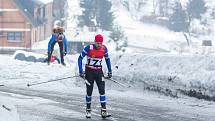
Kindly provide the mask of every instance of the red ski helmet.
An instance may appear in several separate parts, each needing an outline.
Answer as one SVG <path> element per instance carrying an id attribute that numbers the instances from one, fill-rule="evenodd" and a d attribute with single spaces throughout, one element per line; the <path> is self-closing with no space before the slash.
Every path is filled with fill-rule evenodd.
<path id="1" fill-rule="evenodd" d="M 103 42 L 103 36 L 100 34 L 99 34 L 95 36 L 95 38 L 94 42 Z"/>

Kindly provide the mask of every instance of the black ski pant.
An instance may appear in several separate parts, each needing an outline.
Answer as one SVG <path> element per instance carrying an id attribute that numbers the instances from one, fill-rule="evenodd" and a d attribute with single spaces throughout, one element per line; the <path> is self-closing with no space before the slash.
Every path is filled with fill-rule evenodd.
<path id="1" fill-rule="evenodd" d="M 102 81 L 103 74 L 102 70 L 94 70 L 87 67 L 86 66 L 85 72 L 86 76 L 86 80 L 91 84 L 89 86 L 86 82 L 86 88 L 87 96 L 90 96 L 91 98 L 92 95 L 94 83 L 94 81 L 96 82 L 100 96 L 103 95 L 104 97 L 105 93 L 105 81 Z M 101 107 L 105 109 L 106 109 L 106 102 L 101 102 Z M 87 103 L 87 109 L 90 109 L 91 107 L 91 103 Z"/>
<path id="2" fill-rule="evenodd" d="M 64 63 L 64 53 L 63 55 L 64 51 L 63 53 L 64 50 L 63 43 L 61 40 L 60 42 L 54 41 L 51 45 L 51 52 L 48 53 L 48 62 L 50 62 L 51 58 L 54 48 L 54 47 L 56 43 L 57 42 L 59 46 L 60 50 L 60 53 L 61 63 Z"/>

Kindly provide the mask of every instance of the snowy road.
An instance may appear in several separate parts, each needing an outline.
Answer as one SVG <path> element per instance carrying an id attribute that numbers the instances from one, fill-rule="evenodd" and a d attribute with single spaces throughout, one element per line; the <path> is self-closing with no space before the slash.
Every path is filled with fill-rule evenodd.
<path id="1" fill-rule="evenodd" d="M 70 65 L 65 67 L 57 64 L 48 65 L 41 63 L 34 63 L 15 60 L 8 56 L 1 56 L 0 71 L 0 85 L 3 84 L 6 86 L 0 86 L 0 100 L 7 101 L 16 106 L 21 121 L 82 121 L 86 120 L 85 115 L 85 105 L 84 101 L 85 91 L 85 86 L 84 81 L 79 78 L 66 79 L 64 80 L 28 87 L 25 85 L 28 83 L 37 83 L 68 76 L 75 75 L 76 69 L 75 62 Z M 106 80 L 107 110 L 114 116 L 109 120 L 118 121 L 215 121 L 214 111 L 215 113 L 215 102 L 211 102 L 188 97 L 179 94 L 179 98 L 172 98 L 156 93 L 147 91 L 143 89 L 145 83 L 141 83 L 140 79 L 134 81 L 134 84 L 130 83 L 133 87 L 128 89 L 125 89 L 114 83 Z M 100 107 L 98 100 L 98 91 L 95 87 L 92 102 L 93 100 L 92 110 L 93 112 L 91 121 L 101 120 L 99 111 Z M 134 73 L 132 71 L 136 72 L 134 68 L 129 68 L 131 71 L 126 70 L 119 71 L 124 74 L 120 77 L 128 76 L 133 77 Z M 129 59 L 125 58 L 123 65 L 118 64 L 120 68 L 126 68 L 128 67 L 124 67 Z M 121 80 L 117 80 L 117 81 L 126 83 L 131 81 Z M 148 75 L 137 75 L 141 78 Z M 138 62 L 129 62 L 130 65 Z M 149 67 L 145 69 L 149 70 Z M 118 75 L 119 73 L 114 74 Z M 140 61 L 142 60 L 136 59 Z"/>
<path id="2" fill-rule="evenodd" d="M 17 106 L 21 121 L 82 121 L 86 120 L 84 113 L 85 108 L 83 99 L 84 95 L 68 93 L 63 93 L 46 91 L 30 90 L 25 88 L 0 87 L 0 95 L 6 98 L 10 98 L 12 100 L 19 100 L 16 105 Z M 203 121 L 207 120 L 209 121 L 213 121 L 215 118 L 204 114 L 192 112 L 188 113 L 184 112 L 185 111 L 176 110 L 167 106 L 162 105 L 174 105 L 173 102 L 177 102 L 176 100 L 169 97 L 166 99 L 162 96 L 158 98 L 143 99 L 139 98 L 132 98 L 118 97 L 112 96 L 114 97 L 109 97 L 108 102 L 108 106 L 109 110 L 113 116 L 110 120 L 117 121 Z M 99 113 L 99 104 L 97 101 L 98 97 L 94 98 L 93 106 L 94 107 L 91 121 L 92 120 L 101 120 Z M 191 107 L 195 110 L 201 110 L 202 106 L 198 106 L 196 103 L 197 107 Z M 179 108 L 181 104 L 186 110 L 185 101 L 182 105 L 180 101 Z M 202 107 L 207 106 L 206 104 Z"/>

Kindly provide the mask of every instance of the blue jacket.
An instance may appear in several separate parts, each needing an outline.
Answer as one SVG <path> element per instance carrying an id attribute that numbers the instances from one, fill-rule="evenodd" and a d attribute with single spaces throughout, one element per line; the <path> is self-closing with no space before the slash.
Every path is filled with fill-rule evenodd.
<path id="1" fill-rule="evenodd" d="M 87 55 L 88 55 L 90 49 L 90 45 L 87 45 L 83 50 L 80 55 L 78 59 L 79 73 L 83 72 L 82 63 L 83 58 Z M 108 50 L 105 46 L 105 54 L 104 55 L 108 70 L 108 72 L 112 72 L 110 59 L 108 54 Z M 92 45 L 95 47 L 95 44 Z"/>
<path id="2" fill-rule="evenodd" d="M 52 36 L 50 40 L 49 39 L 48 48 L 48 52 L 52 51 L 51 50 L 51 46 L 53 43 L 53 42 L 57 41 L 57 35 L 53 34 L 52 35 Z M 67 40 L 65 35 L 63 34 L 64 35 L 63 42 L 64 49 L 66 53 L 68 53 Z"/>

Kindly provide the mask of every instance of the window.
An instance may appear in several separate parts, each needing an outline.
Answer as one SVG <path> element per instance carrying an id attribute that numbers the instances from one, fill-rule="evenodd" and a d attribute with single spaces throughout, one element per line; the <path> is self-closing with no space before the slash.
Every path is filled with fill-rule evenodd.
<path id="1" fill-rule="evenodd" d="M 0 31 L 0 38 L 3 38 L 3 33 L 4 32 Z"/>
<path id="2" fill-rule="evenodd" d="M 0 11 L 0 16 L 3 16 L 3 11 Z"/>
<path id="3" fill-rule="evenodd" d="M 7 35 L 7 40 L 15 40 L 14 36 L 14 32 L 8 32 Z"/>
<path id="4" fill-rule="evenodd" d="M 20 32 L 8 32 L 7 35 L 7 40 L 18 40 L 18 41 L 22 40 L 22 33 Z"/>
<path id="5" fill-rule="evenodd" d="M 22 40 L 22 33 L 20 32 L 15 32 L 15 40 Z"/>

